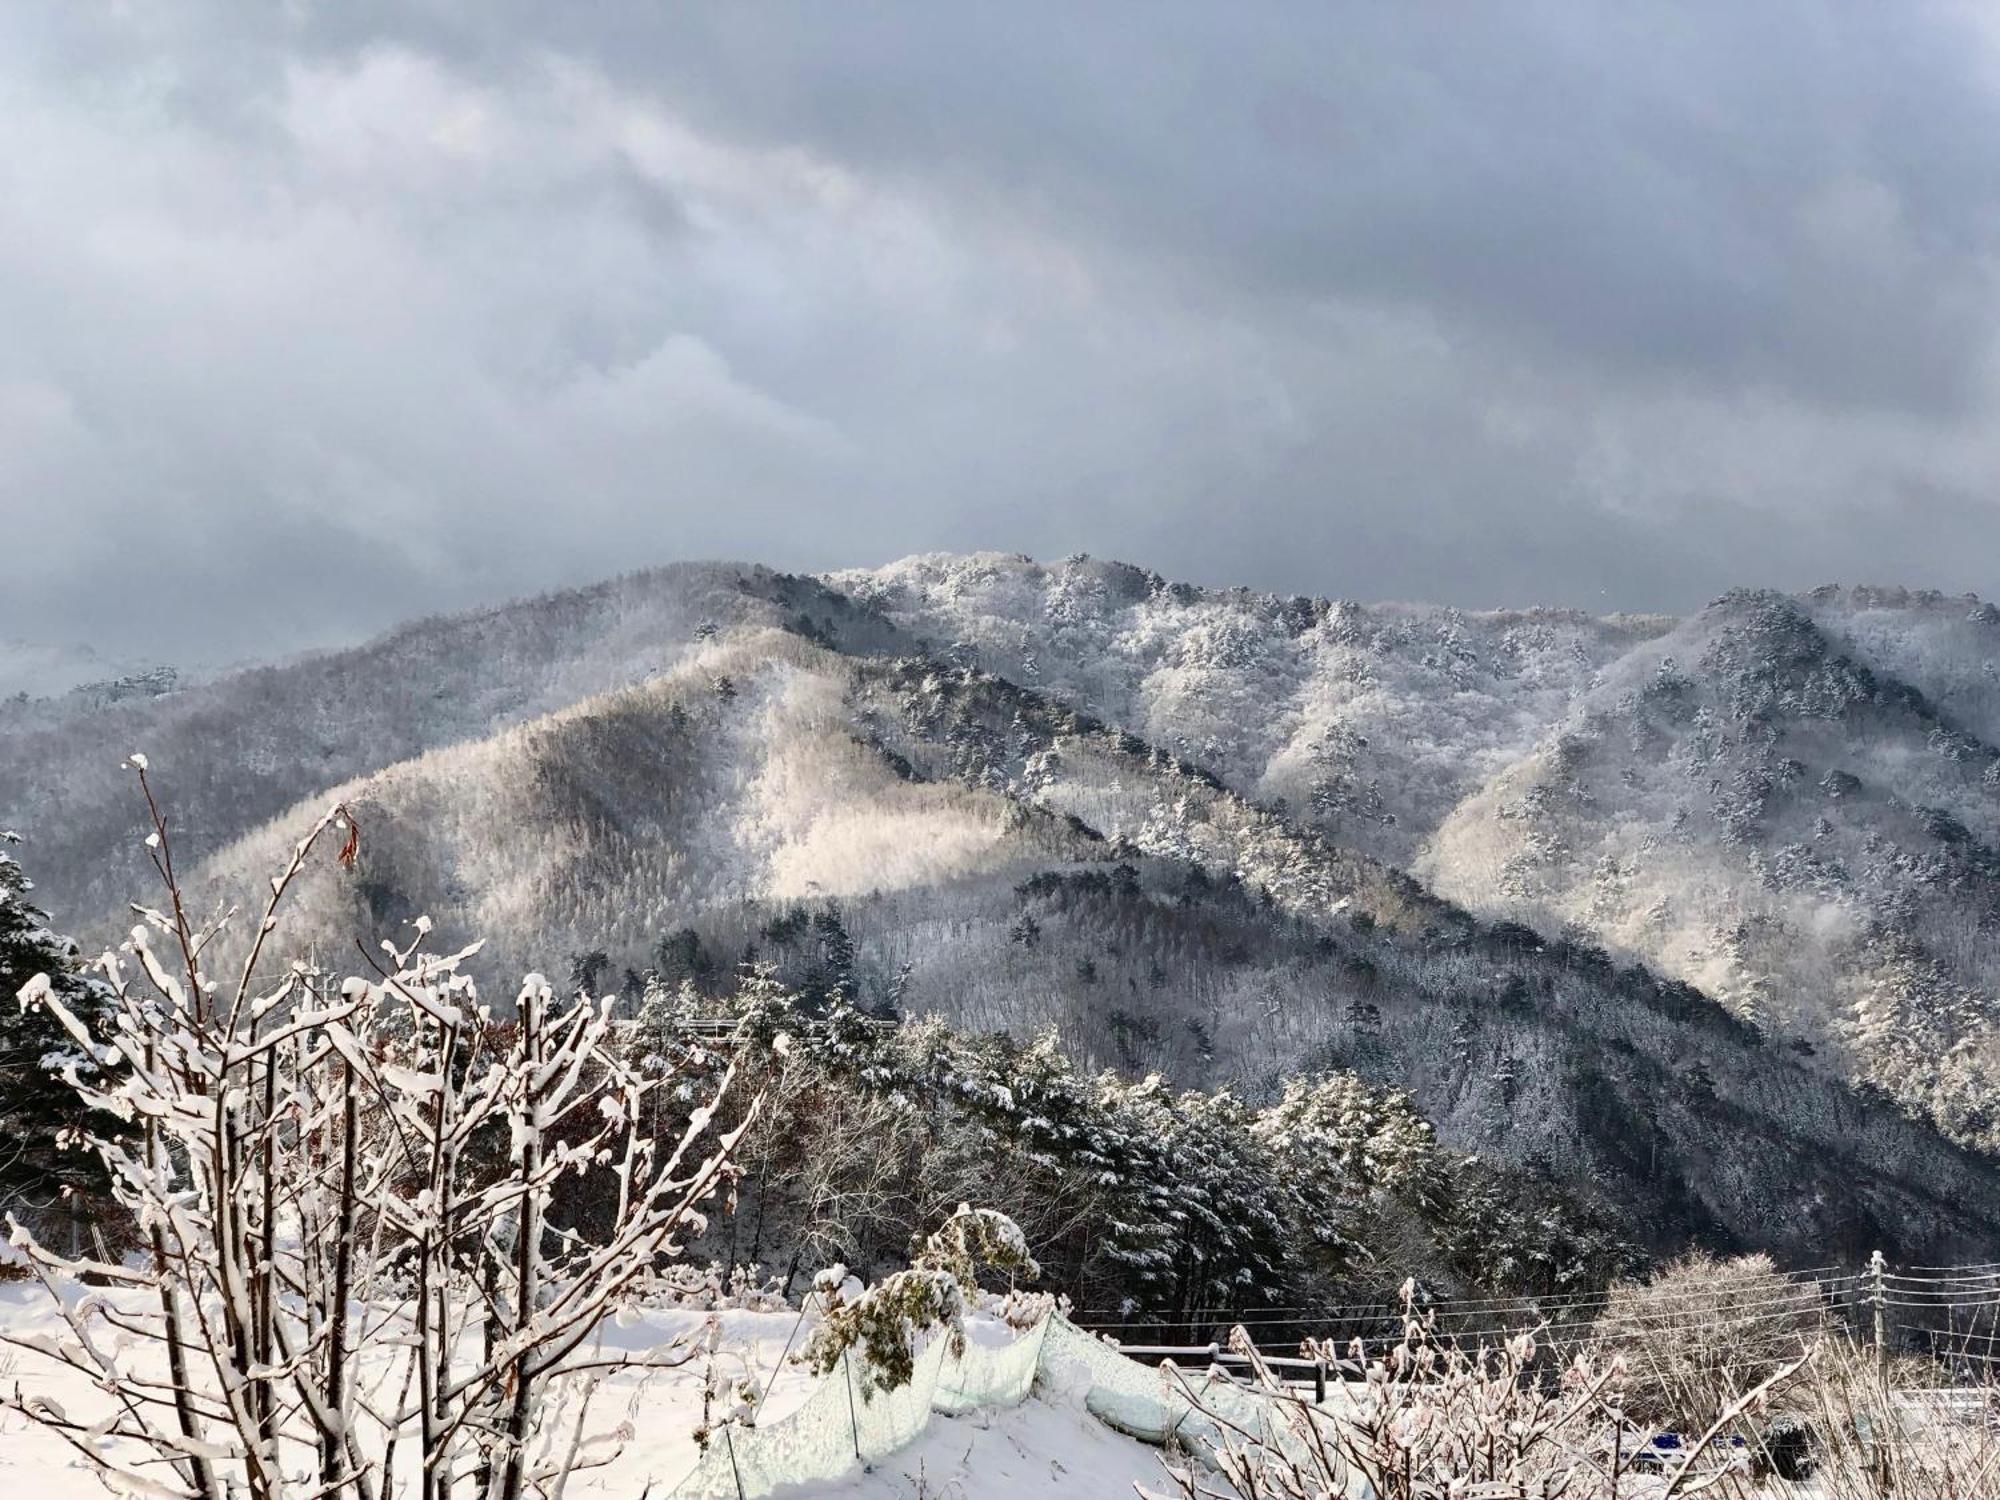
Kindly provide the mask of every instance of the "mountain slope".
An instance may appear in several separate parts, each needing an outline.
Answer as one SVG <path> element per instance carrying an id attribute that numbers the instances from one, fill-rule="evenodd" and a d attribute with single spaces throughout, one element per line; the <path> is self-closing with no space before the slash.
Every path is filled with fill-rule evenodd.
<path id="1" fill-rule="evenodd" d="M 1406 606 L 1372 607 L 1189 588 L 1122 565 L 1077 558 L 1055 565 L 988 554 L 918 558 L 835 581 L 910 632 L 1148 734 L 1244 794 L 1406 869 L 1473 911 L 1588 941 L 1701 987 L 1782 1040 L 1985 1147 L 1998 1146 L 2000 884 L 2000 611 L 1978 601 L 1887 588 L 1731 595 L 1688 621 L 1538 611 L 1484 614 Z"/>
<path id="2" fill-rule="evenodd" d="M 436 749 L 538 719 L 591 696 L 674 669 L 723 628 L 787 625 L 820 633 L 837 624 L 861 647 L 883 645 L 887 628 L 811 580 L 732 564 L 695 564 L 670 567 L 487 610 L 411 623 L 363 646 L 232 673 L 171 694 L 104 702 L 75 696 L 0 706 L 0 815 L 25 836 L 46 901 L 58 913 L 92 913 L 118 904 L 151 876 L 139 844 L 143 820 L 122 759 L 142 744 L 158 767 L 184 857 L 204 856 L 250 831 L 302 797 Z"/>
<path id="3" fill-rule="evenodd" d="M 1537 743 L 1606 665 L 1675 623 L 1661 616 L 1596 618 L 1572 611 L 1473 612 L 1402 605 L 1379 606 L 1194 588 L 1127 565 L 1082 558 L 1048 566 L 1001 554 L 915 557 L 877 571 L 833 574 L 831 582 L 936 647 L 1108 720 L 1216 774 L 1247 796 L 1280 805 L 1365 853 L 1407 864 L 1457 802 Z"/>
<path id="4" fill-rule="evenodd" d="M 28 860 L 65 924 L 105 942 L 145 883 L 123 753 L 145 748 L 174 817 L 178 855 L 203 903 L 251 896 L 305 818 L 335 796 L 353 804 L 364 834 L 357 868 L 314 870 L 289 937 L 330 956 L 428 913 L 447 941 L 483 936 L 492 975 L 564 969 L 634 994 L 649 966 L 725 982 L 746 958 L 769 962 L 802 987 L 845 986 L 866 1003 L 1022 1033 L 1052 1024 L 1083 1059 L 1266 1095 L 1288 1073 L 1339 1065 L 1408 1087 L 1450 1143 L 1530 1167 L 1617 1206 L 1655 1244 L 1767 1245 L 1801 1257 L 1889 1248 L 1978 1258 L 2000 1240 L 1994 1166 L 1845 1083 L 1819 1032 L 1834 1012 L 1794 1001 L 1795 1048 L 1730 1014 L 1694 986 L 1624 961 L 1643 953 L 1749 1003 L 1681 948 L 1649 938 L 1626 908 L 1579 899 L 1581 857 L 1549 857 L 1540 839 L 1582 849 L 1701 790 L 1670 868 L 1642 826 L 1630 856 L 1668 872 L 1690 910 L 1748 902 L 1743 875 L 1805 815 L 1786 780 L 1747 813 L 1730 789 L 1787 761 L 1860 766 L 1834 837 L 1855 858 L 1923 838 L 1958 851 L 1935 880 L 1889 859 L 1916 909 L 1907 964 L 1986 963 L 1977 933 L 1950 950 L 1943 937 L 1984 888 L 1984 803 L 1983 677 L 1933 666 L 1938 701 L 1852 657 L 1892 636 L 1916 665 L 1961 643 L 1961 624 L 1924 616 L 1934 639 L 1897 631 L 1894 601 L 1738 599 L 1692 622 L 1342 606 L 1193 590 L 1117 565 L 982 558 L 919 560 L 838 584 L 721 565 L 669 569 L 457 619 L 418 622 L 365 647 L 239 674 L 146 702 L 28 705 L 0 718 L 0 816 L 30 836 Z M 1857 940 L 1794 915 L 1784 935 L 1803 965 Z M 1972 1023 L 1944 1009 L 1949 1046 Z"/>
<path id="5" fill-rule="evenodd" d="M 796 983 L 842 982 L 866 1002 L 1022 1034 L 1052 1024 L 1083 1059 L 1266 1096 L 1284 1075 L 1336 1065 L 1409 1088 L 1449 1143 L 1528 1167 L 1614 1204 L 1650 1243 L 1764 1244 L 1798 1256 L 1890 1244 L 1944 1255 L 2000 1237 L 1980 1205 L 2000 1186 L 1991 1167 L 1775 1048 L 1697 993 L 1520 931 L 1485 927 L 1392 869 L 1292 825 L 1134 737 L 996 678 L 918 658 L 851 658 L 790 632 L 746 628 L 705 643 L 677 670 L 484 740 L 427 754 L 328 792 L 350 802 L 364 831 L 356 869 L 315 868 L 290 935 L 326 948 L 430 914 L 448 945 L 484 934 L 493 973 L 590 960 L 613 982 L 680 949 L 724 976 L 737 960 L 773 961 Z M 252 894 L 311 808 L 300 807 L 204 861 L 192 883 L 203 900 Z"/>
<path id="6" fill-rule="evenodd" d="M 1970 1140 L 2000 1146 L 1992 1102 L 2000 1074 L 2000 1010 L 1992 991 L 2000 960 L 2000 754 L 1979 732 L 1991 715 L 1975 681 L 1956 692 L 1962 715 L 1879 667 L 1893 638 L 1910 666 L 1932 658 L 1917 631 L 1887 632 L 1879 619 L 1855 622 L 1838 602 L 1748 593 L 1727 598 L 1616 665 L 1547 740 L 1457 808 L 1415 867 L 1443 892 L 1554 931 L 1568 924 L 1697 984 L 1777 1034 L 1830 1050 L 1855 1072 Z M 1968 621 L 2000 643 L 2000 625 Z"/>

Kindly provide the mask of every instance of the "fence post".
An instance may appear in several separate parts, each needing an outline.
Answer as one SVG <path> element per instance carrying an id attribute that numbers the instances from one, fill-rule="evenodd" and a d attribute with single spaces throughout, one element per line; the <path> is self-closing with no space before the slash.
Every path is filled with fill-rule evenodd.
<path id="1" fill-rule="evenodd" d="M 1322 1359 L 1315 1362 L 1314 1375 L 1314 1396 L 1315 1404 L 1324 1404 L 1327 1398 L 1328 1375 L 1326 1361 Z"/>
<path id="2" fill-rule="evenodd" d="M 728 1444 L 732 1473 L 737 1493 L 737 1500 L 747 1500 L 742 1480 L 739 1463 L 734 1451 L 733 1432 L 735 1424 L 731 1423 L 723 1427 Z"/>
<path id="3" fill-rule="evenodd" d="M 1887 1265 L 1883 1253 L 1878 1249 L 1871 1256 L 1868 1267 L 1871 1300 L 1873 1305 L 1873 1336 L 1878 1374 L 1886 1383 L 1888 1364 L 1888 1353 L 1886 1333 L 1886 1283 Z"/>
<path id="4" fill-rule="evenodd" d="M 862 1450 L 858 1427 L 858 1414 L 856 1408 L 854 1376 L 851 1367 L 852 1349 L 842 1352 L 841 1359 L 847 1393 L 853 1443 L 856 1459 L 866 1471 L 869 1466 Z"/>

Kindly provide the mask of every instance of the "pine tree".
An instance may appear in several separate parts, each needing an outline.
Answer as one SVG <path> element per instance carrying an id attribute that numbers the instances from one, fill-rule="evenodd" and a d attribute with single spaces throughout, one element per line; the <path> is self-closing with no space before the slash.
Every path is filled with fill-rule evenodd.
<path id="1" fill-rule="evenodd" d="M 37 976 L 46 976 L 47 990 L 87 1026 L 101 1022 L 109 998 L 101 981 L 82 972 L 75 943 L 50 931 L 45 914 L 28 899 L 33 884 L 4 845 L 18 838 L 0 833 L 0 1209 L 49 1226 L 74 1217 L 62 1201 L 75 1190 L 93 1191 L 102 1180 L 92 1153 L 64 1148 L 63 1133 L 84 1123 L 87 1115 L 62 1073 L 72 1064 L 87 1078 L 98 1065 L 34 996 L 43 990 Z"/>

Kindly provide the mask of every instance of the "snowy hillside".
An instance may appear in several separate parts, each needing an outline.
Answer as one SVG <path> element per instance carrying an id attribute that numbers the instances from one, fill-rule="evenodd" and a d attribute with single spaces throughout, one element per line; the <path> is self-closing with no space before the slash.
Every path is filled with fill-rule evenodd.
<path id="1" fill-rule="evenodd" d="M 60 922 L 95 945 L 116 940 L 150 885 L 123 754 L 144 746 L 169 809 L 178 861 L 204 903 L 251 896 L 310 811 L 346 799 L 363 832 L 355 868 L 314 867 L 291 931 L 319 952 L 345 952 L 427 914 L 449 942 L 480 936 L 502 970 L 572 973 L 638 1001 L 648 972 L 677 966 L 729 977 L 747 957 L 872 1007 L 1023 1035 L 1052 1025 L 1078 1060 L 1268 1099 L 1294 1074 L 1334 1066 L 1408 1089 L 1447 1141 L 1599 1200 L 1659 1249 L 1695 1238 L 1792 1250 L 1972 1246 L 1992 1235 L 1993 1170 L 1844 1080 L 1879 1075 L 1865 1034 L 1847 1055 L 1847 1013 L 1882 1016 L 1874 1034 L 1916 1036 L 1959 1077 L 1982 1067 L 1989 810 L 1986 673 L 1966 661 L 1994 624 L 1967 607 L 1883 593 L 1728 601 L 1693 621 L 1353 606 L 1189 589 L 1123 564 L 925 557 L 827 582 L 723 565 L 676 568 L 401 630 L 365 647 L 252 670 L 151 700 L 33 705 L 0 722 L 0 819 L 26 836 L 20 857 Z M 1848 884 L 1821 896 L 1809 856 L 1845 862 Z M 1905 1098 L 1959 1097 L 1888 1072 L 1879 1081 Z M 1942 1104 L 1935 1113 L 1962 1138 L 1982 1139 L 1983 1122 Z M 1892 661 L 1953 709 L 1887 675 Z"/>
<path id="2" fill-rule="evenodd" d="M 1988 684 L 2000 632 L 1985 606 L 1913 601 L 1891 612 L 1836 595 L 1805 601 L 1763 594 L 1732 596 L 1615 665 L 1550 736 L 1458 807 L 1414 867 L 1444 895 L 1551 930 L 1577 930 L 1700 986 L 1774 1034 L 1849 1056 L 1851 1070 L 1971 1141 L 2000 1146 L 1990 1102 L 1999 1059 L 2000 765 Z M 1892 674 L 1892 666 L 1935 685 L 1939 698 Z"/>
<path id="3" fill-rule="evenodd" d="M 1204 590 L 1122 564 L 1082 559 L 1046 566 L 1002 554 L 914 557 L 880 570 L 833 575 L 831 582 L 943 648 L 1122 726 L 1222 777 L 1248 796 L 1281 804 L 1357 849 L 1404 864 L 1468 791 L 1530 749 L 1611 660 L 1672 626 L 1664 617 L 1592 617 L 1569 611 L 1479 612 Z"/>
<path id="4" fill-rule="evenodd" d="M 1963 1140 L 2000 1142 L 1986 1098 L 1999 1062 L 2000 946 L 2000 612 L 1978 600 L 1883 588 L 1732 595 L 1687 621 L 1540 611 L 1484 614 L 1408 606 L 1375 607 L 1190 588 L 1123 565 L 1079 558 L 1055 565 L 984 554 L 918 558 L 834 581 L 911 631 L 1141 733 L 1292 818 L 1407 869 L 1468 910 L 1590 942 L 1700 987 L 1761 1027 L 1930 1115 Z"/>
<path id="5" fill-rule="evenodd" d="M 705 1423 L 704 1390 L 751 1379 L 760 1393 L 756 1430 L 781 1434 L 821 1382 L 788 1357 L 802 1345 L 802 1319 L 794 1310 L 701 1312 L 668 1307 L 629 1314 L 611 1334 L 618 1347 L 639 1350 L 697 1338 L 714 1349 L 675 1369 L 613 1376 L 596 1395 L 597 1429 L 631 1428 L 610 1461 L 574 1474 L 564 1492 L 581 1498 L 671 1494 L 694 1470 L 701 1453 L 693 1434 Z M 1086 1412 L 1082 1395 L 1050 1384 L 1029 1400 L 932 1417 L 911 1443 L 813 1493 L 864 1500 L 896 1500 L 942 1488 L 967 1500 L 1015 1500 L 1022 1494 L 1058 1492 L 1085 1500 L 1127 1500 L 1135 1484 L 1162 1485 L 1164 1472 L 1160 1451 L 1118 1433 Z M 15 1413 L 0 1411 L 0 1487 L 34 1500 L 87 1500 L 107 1492 L 63 1438 Z M 41 1400 L 78 1415 L 95 1414 L 105 1399 L 86 1378 L 43 1355 L 17 1347 L 0 1357 L 0 1372 Z M 37 1286 L 0 1282 L 0 1338 L 11 1343 L 60 1340 L 66 1331 Z M 1004 1345 L 1008 1329 L 975 1321 L 973 1338 Z"/>
<path id="6" fill-rule="evenodd" d="M 473 614 L 414 622 L 364 646 L 236 672 L 167 696 L 111 701 L 60 699 L 0 711 L 0 808 L 34 846 L 37 880 L 54 908 L 71 914 L 116 907 L 148 868 L 131 836 L 136 814 L 118 761 L 141 742 L 160 764 L 174 768 L 170 785 L 185 851 L 210 854 L 302 798 L 435 749 L 483 737 L 671 669 L 722 629 L 786 625 L 824 617 L 818 584 L 753 568 L 687 564 Z M 872 644 L 868 620 L 847 622 L 856 640 Z"/>

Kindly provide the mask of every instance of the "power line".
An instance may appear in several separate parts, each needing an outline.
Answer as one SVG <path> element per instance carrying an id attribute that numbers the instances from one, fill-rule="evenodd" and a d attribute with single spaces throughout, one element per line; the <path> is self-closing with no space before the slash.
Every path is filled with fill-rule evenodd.
<path id="1" fill-rule="evenodd" d="M 1489 1326 L 1465 1329 L 1434 1329 L 1426 1331 L 1434 1342 L 1448 1342 L 1527 1335 L 1543 1338 L 1564 1330 L 1592 1329 L 1590 1336 L 1549 1341 L 1570 1344 L 1618 1342 L 1639 1333 L 1651 1331 L 1643 1327 L 1602 1329 L 1601 1320 L 1585 1318 L 1566 1321 L 1545 1321 L 1523 1326 Z M 1743 1330 L 1785 1319 L 1798 1319 L 1813 1311 L 1778 1299 L 1733 1309 L 1694 1328 L 1667 1330 L 1673 1332 L 1701 1333 Z M 1388 1344 L 1401 1341 L 1402 1334 L 1356 1335 L 1347 1342 Z M 1324 1336 L 1318 1342 L 1339 1343 L 1335 1336 Z M 1116 1330 L 1094 1329 L 1088 1331 L 1108 1332 Z"/>
<path id="2" fill-rule="evenodd" d="M 1990 1276 L 1897 1276 L 1891 1273 L 1881 1279 L 1885 1282 L 1901 1282 L 1907 1286 L 1979 1286 L 1988 1290 L 2000 1290 L 2000 1271 Z"/>
<path id="3" fill-rule="evenodd" d="M 1816 1314 L 1837 1323 L 1848 1309 L 1874 1307 L 1957 1317 L 2000 1309 L 2000 1261 L 1959 1266 L 1875 1271 L 1826 1266 L 1781 1273 L 1781 1285 L 1765 1284 L 1736 1299 L 1727 1289 L 1681 1291 L 1650 1297 L 1645 1288 L 1612 1288 L 1566 1296 L 1435 1298 L 1412 1309 L 1396 1304 L 1323 1304 L 1234 1309 L 1202 1308 L 1140 1321 L 1085 1325 L 1095 1331 L 1118 1336 L 1205 1325 L 1240 1327 L 1255 1341 L 1280 1328 L 1337 1349 L 1344 1343 L 1379 1349 L 1401 1342 L 1413 1317 L 1421 1326 L 1420 1334 L 1440 1344 L 1465 1344 L 1530 1335 L 1552 1346 L 1579 1350 L 1653 1332 L 1729 1337 L 1738 1345 L 1734 1357 L 1783 1346 L 1803 1332 L 1774 1325 Z M 2000 1355 L 1951 1355 L 1936 1349 L 1939 1340 L 1972 1340 L 1995 1346 L 2000 1336 L 1963 1328 L 1936 1329 L 1899 1321 L 1895 1329 L 1928 1337 L 1938 1358 L 1962 1357 L 2000 1365 Z"/>
<path id="4" fill-rule="evenodd" d="M 1399 1324 L 1412 1317 L 1420 1321 L 1432 1314 L 1440 1321 L 1460 1318 L 1517 1316 L 1528 1319 L 1610 1307 L 1623 1293 L 1605 1292 L 1568 1299 L 1531 1299 L 1503 1305 L 1424 1305 L 1406 1313 L 1402 1307 L 1333 1304 L 1314 1311 L 1262 1308 L 1240 1311 L 1196 1309 L 1177 1316 L 1080 1325 L 1098 1331 L 1135 1330 L 1217 1325 L 1256 1327 L 1283 1326 L 1349 1326 L 1369 1324 Z M 1735 1301 L 1729 1291 L 1694 1291 L 1650 1298 L 1640 1292 L 1630 1311 L 1631 1317 L 1640 1318 L 1713 1308 L 1727 1313 L 1744 1307 L 1819 1304 L 1826 1292 L 1845 1290 L 1863 1278 L 1850 1276 L 1833 1281 L 1788 1283 L 1786 1288 L 1758 1288 L 1747 1301 Z"/>
<path id="5" fill-rule="evenodd" d="M 1514 1307 L 1533 1308 L 1603 1300 L 1617 1295 L 1622 1289 L 1608 1288 L 1585 1293 L 1558 1293 L 1545 1296 L 1426 1298 L 1419 1305 L 1419 1311 L 1462 1308 L 1468 1311 L 1498 1311 Z M 1185 1310 L 1179 1322 L 1200 1321 L 1207 1316 L 1230 1317 L 1245 1313 L 1264 1314 L 1318 1312 L 1365 1311 L 1379 1304 L 1268 1304 L 1248 1309 L 1233 1309 L 1208 1306 Z M 1864 1278 L 1865 1272 L 1850 1271 L 1846 1266 L 1832 1264 L 1777 1273 L 1779 1278 L 1794 1284 L 1827 1285 Z M 1084 1308 L 1084 1316 L 1114 1313 L 1114 1308 Z M 1400 1303 L 1384 1302 L 1378 1306 L 1400 1317 Z M 1167 1319 L 1159 1319 L 1149 1326 L 1173 1326 Z"/>

